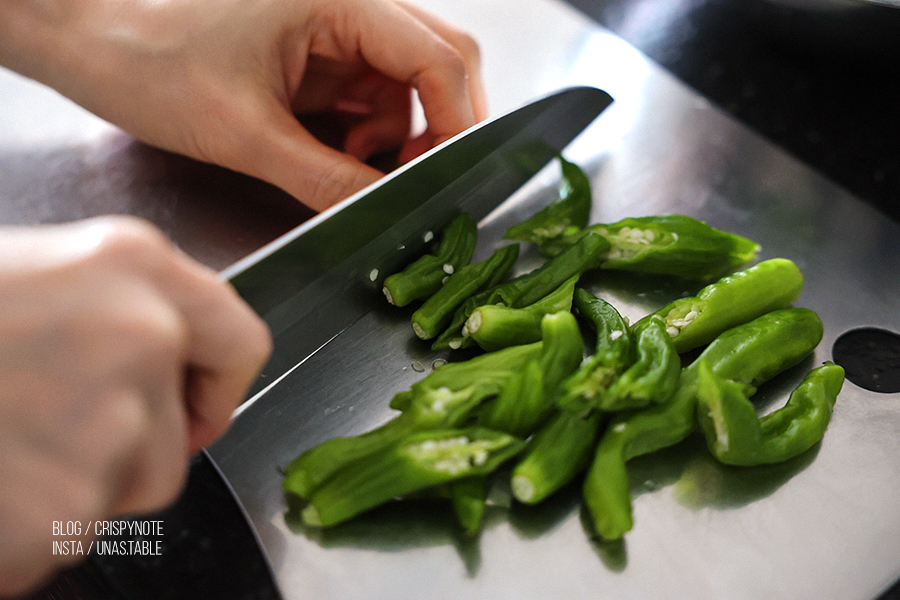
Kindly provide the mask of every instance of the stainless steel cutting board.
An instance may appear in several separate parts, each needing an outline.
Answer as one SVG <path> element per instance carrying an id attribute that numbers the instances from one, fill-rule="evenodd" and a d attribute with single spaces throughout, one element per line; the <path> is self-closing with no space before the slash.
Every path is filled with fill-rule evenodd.
<path id="1" fill-rule="evenodd" d="M 389 397 L 419 379 L 447 354 L 433 353 L 415 340 L 408 324 L 409 312 L 376 303 L 371 312 L 341 333 L 281 383 L 298 397 L 290 421 L 295 448 L 259 461 L 257 469 L 230 468 L 228 457 L 220 456 L 223 470 L 246 502 L 286 598 L 385 599 L 411 598 L 534 599 L 559 598 L 824 599 L 872 599 L 900 575 L 900 403 L 897 394 L 877 394 L 847 383 L 822 446 L 784 466 L 742 470 L 721 467 L 709 459 L 698 440 L 631 462 L 636 525 L 623 544 L 600 544 L 590 538 L 582 522 L 576 486 L 539 508 L 527 509 L 511 504 L 502 486 L 494 491 L 484 533 L 476 540 L 461 539 L 449 512 L 429 505 L 399 505 L 367 515 L 334 530 L 307 530 L 285 519 L 285 507 L 262 500 L 282 465 L 297 452 L 333 436 L 359 434 L 390 418 Z M 817 310 L 825 323 L 825 339 L 804 368 L 830 358 L 833 341 L 844 331 L 866 324 L 900 332 L 900 253 L 892 242 L 900 228 L 709 105 L 619 41 L 571 17 L 576 33 L 547 47 L 568 49 L 569 70 L 548 79 L 563 86 L 578 82 L 606 86 L 617 101 L 565 153 L 588 171 L 596 197 L 592 221 L 608 222 L 629 216 L 681 211 L 762 242 L 762 259 L 781 255 L 796 261 L 806 275 L 806 288 L 797 304 Z M 488 255 L 506 229 L 552 199 L 559 174 L 549 167 L 482 222 L 477 258 Z M 602 274 L 590 280 L 592 289 L 615 303 L 627 316 L 638 317 L 688 290 L 667 283 L 636 284 L 622 277 Z M 762 390 L 761 406 L 777 406 L 803 374 L 798 368 Z M 446 10 L 467 25 L 489 20 L 490 6 L 465 2 Z M 535 253 L 526 252 L 518 267 L 524 271 L 537 264 Z M 244 458 L 265 452 L 262 442 L 242 448 Z M 287 417 L 281 412 L 268 416 L 273 422 Z M 459 16 L 471 8 L 471 22 Z"/>

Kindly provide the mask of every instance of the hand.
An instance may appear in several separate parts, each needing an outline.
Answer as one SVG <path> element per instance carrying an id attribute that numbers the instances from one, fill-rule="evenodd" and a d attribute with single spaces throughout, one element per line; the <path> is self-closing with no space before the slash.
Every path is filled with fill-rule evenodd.
<path id="1" fill-rule="evenodd" d="M 22 592 L 48 575 L 52 569 L 80 557 L 52 556 L 52 521 L 78 521 L 82 523 L 161 508 L 175 499 L 182 486 L 190 455 L 219 436 L 268 355 L 271 342 L 265 325 L 216 274 L 181 254 L 155 228 L 136 220 L 120 216 L 36 229 L 0 229 L 0 431 L 0 594 Z M 92 531 L 81 535 L 86 550 Z"/>
<path id="2" fill-rule="evenodd" d="M 0 61 L 50 85 L 88 109 L 151 144 L 255 176 L 279 186 L 314 209 L 322 210 L 376 180 L 383 174 L 361 162 L 373 154 L 402 146 L 401 159 L 406 161 L 487 117 L 477 46 L 468 35 L 415 6 L 393 0 L 52 0 L 40 3 L 0 0 Z M 302 127 L 295 114 L 339 112 L 353 121 L 340 151 L 324 146 Z M 417 90 L 429 126 L 419 139 L 410 140 L 411 89 Z M 34 15 L 38 4 L 45 12 Z"/>

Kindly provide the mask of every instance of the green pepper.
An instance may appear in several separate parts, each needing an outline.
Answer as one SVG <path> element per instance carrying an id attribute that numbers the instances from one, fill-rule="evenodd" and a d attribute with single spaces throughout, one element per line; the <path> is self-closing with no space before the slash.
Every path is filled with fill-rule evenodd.
<path id="1" fill-rule="evenodd" d="M 463 327 L 473 311 L 480 306 L 499 303 L 512 308 L 522 308 L 534 303 L 558 288 L 568 279 L 598 267 L 604 254 L 608 248 L 608 243 L 600 236 L 591 234 L 584 236 L 557 256 L 535 270 L 499 285 L 468 300 L 458 309 L 447 329 L 440 335 L 432 346 L 435 350 L 449 348 L 456 349 L 470 345 L 473 341 L 463 334 Z"/>
<path id="2" fill-rule="evenodd" d="M 470 477 L 488 474 L 522 450 L 524 442 L 507 434 L 476 428 L 421 432 L 411 435 L 399 443 L 370 454 L 343 466 L 334 475 L 313 491 L 301 515 L 306 525 L 328 527 L 344 521 L 395 498 L 402 497 L 427 488 Z"/>
<path id="3" fill-rule="evenodd" d="M 541 245 L 564 236 L 578 232 L 587 225 L 590 216 L 592 200 L 591 182 L 580 167 L 558 156 L 562 172 L 558 198 L 525 221 L 509 228 L 504 235 L 505 239 L 525 241 Z"/>
<path id="4" fill-rule="evenodd" d="M 792 261 L 781 257 L 761 262 L 745 270 L 728 276 L 703 288 L 695 297 L 681 298 L 652 313 L 662 317 L 679 353 L 685 352 L 708 343 L 721 332 L 771 311 L 788 307 L 798 298 L 803 286 L 803 275 Z"/>
<path id="5" fill-rule="evenodd" d="M 583 495 L 596 531 L 605 539 L 618 539 L 633 526 L 626 460 L 676 444 L 697 429 L 697 411 L 700 371 L 704 363 L 716 375 L 737 385 L 748 396 L 755 393 L 757 386 L 780 372 L 797 364 L 817 346 L 822 337 L 822 322 L 814 312 L 803 308 L 790 308 L 771 312 L 723 333 L 701 353 L 696 360 L 682 371 L 678 387 L 671 400 L 666 403 L 615 415 L 601 438 L 584 483 Z"/>
<path id="6" fill-rule="evenodd" d="M 455 311 L 468 299 L 484 289 L 497 285 L 505 278 L 517 260 L 520 247 L 516 244 L 501 247 L 486 260 L 475 264 L 468 265 L 453 273 L 442 287 L 430 297 L 412 314 L 411 321 L 413 330 L 420 339 L 431 339 L 444 330 L 450 322 Z"/>
<path id="7" fill-rule="evenodd" d="M 513 469 L 510 485 L 515 498 L 526 505 L 539 503 L 571 481 L 588 466 L 595 446 L 603 413 L 596 411 L 585 414 L 559 409 L 529 441 L 522 458 Z"/>
<path id="8" fill-rule="evenodd" d="M 561 384 L 580 364 L 583 354 L 583 344 L 579 327 L 575 318 L 569 311 L 544 316 L 541 325 L 543 347 L 539 358 L 531 360 L 522 370 L 510 377 L 500 394 L 482 407 L 478 419 L 479 425 L 521 437 L 526 437 L 536 430 L 553 412 Z"/>
<path id="9" fill-rule="evenodd" d="M 391 408 L 403 411 L 407 410 L 418 396 L 443 387 L 455 392 L 473 385 L 491 386 L 499 390 L 511 374 L 522 368 L 528 361 L 539 356 L 542 348 L 542 342 L 535 343 L 506 348 L 498 351 L 477 356 L 466 361 L 446 363 L 438 367 L 421 380 L 412 385 L 410 389 L 396 394 L 390 402 Z"/>
<path id="10" fill-rule="evenodd" d="M 673 342 L 666 330 L 665 323 L 661 318 L 655 316 L 636 324 L 633 330 L 637 348 L 637 360 L 614 381 L 601 396 L 598 406 L 601 410 L 612 411 L 639 408 L 652 403 L 664 403 L 673 395 L 678 385 L 681 369 L 681 361 Z"/>
<path id="11" fill-rule="evenodd" d="M 448 494 L 458 521 L 467 535 L 472 536 L 476 535 L 480 529 L 486 505 L 487 491 L 486 476 L 482 475 L 463 478 L 452 482 L 448 486 Z"/>
<path id="12" fill-rule="evenodd" d="M 477 242 L 477 224 L 469 215 L 462 213 L 453 219 L 443 232 L 441 241 L 435 254 L 424 255 L 401 271 L 385 278 L 383 290 L 386 297 L 391 304 L 402 307 L 416 300 L 429 297 L 438 291 L 447 277 L 470 262 Z"/>
<path id="13" fill-rule="evenodd" d="M 599 224 L 591 226 L 577 233 L 548 241 L 541 246 L 542 253 L 553 257 L 589 231 L 604 236 L 612 246 L 601 268 L 684 277 L 704 281 L 713 280 L 753 260 L 760 246 L 752 240 L 714 228 L 701 221 L 685 215 L 672 214 L 667 215 L 627 218 L 612 224 Z"/>
<path id="14" fill-rule="evenodd" d="M 823 325 L 816 313 L 806 308 L 795 307 L 773 311 L 720 334 L 698 357 L 706 360 L 715 374 L 740 385 L 748 397 L 753 395 L 761 384 L 787 369 L 797 364 L 815 348 L 823 337 Z M 693 364 L 684 371 L 693 370 Z"/>
<path id="15" fill-rule="evenodd" d="M 300 498 L 308 498 L 313 491 L 346 464 L 390 446 L 417 431 L 457 427 L 465 421 L 474 408 L 487 398 L 499 392 L 499 387 L 479 382 L 457 391 L 442 387 L 424 390 L 412 400 L 409 409 L 381 426 L 358 436 L 343 438 L 333 438 L 305 451 L 286 466 L 282 489 Z"/>
<path id="16" fill-rule="evenodd" d="M 844 369 L 830 362 L 809 372 L 799 386 L 793 390 L 787 402 L 783 407 L 760 418 L 741 385 L 721 378 L 714 374 L 705 363 L 699 370 L 698 407 L 697 417 L 711 453 L 720 461 L 728 465 L 751 466 L 781 462 L 803 453 L 821 440 L 830 420 L 835 402 L 844 381 Z"/>
<path id="17" fill-rule="evenodd" d="M 491 351 L 514 345 L 518 345 L 541 340 L 541 322 L 545 315 L 571 310 L 573 295 L 578 274 L 567 280 L 557 289 L 538 301 L 523 308 L 515 308 L 493 304 L 489 304 L 476 308 L 466 322 L 463 331 L 464 336 L 468 335 L 484 350 Z"/>
<path id="18" fill-rule="evenodd" d="M 578 412 L 585 412 L 597 408 L 601 397 L 607 389 L 637 358 L 636 343 L 629 327 L 625 320 L 611 304 L 583 289 L 579 289 L 575 292 L 574 303 L 580 314 L 587 319 L 597 334 L 594 353 L 563 385 L 564 391 L 559 401 L 560 407 Z"/>

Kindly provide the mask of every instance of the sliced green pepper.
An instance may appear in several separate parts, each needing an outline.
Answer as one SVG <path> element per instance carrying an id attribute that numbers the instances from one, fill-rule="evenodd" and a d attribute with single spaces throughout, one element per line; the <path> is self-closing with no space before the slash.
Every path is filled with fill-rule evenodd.
<path id="1" fill-rule="evenodd" d="M 514 308 L 501 305 L 489 304 L 476 308 L 466 322 L 463 331 L 464 336 L 468 335 L 483 349 L 489 351 L 497 350 L 505 347 L 533 342 L 541 340 L 541 322 L 545 315 L 571 310 L 575 285 L 578 279 L 577 275 L 567 280 L 557 289 L 538 301 L 523 308 Z"/>
<path id="2" fill-rule="evenodd" d="M 725 332 L 706 348 L 694 362 L 682 371 L 678 388 L 669 402 L 628 413 L 620 413 L 613 417 L 598 446 L 584 483 L 583 495 L 596 531 L 605 539 L 618 539 L 633 526 L 626 460 L 676 444 L 697 429 L 697 401 L 701 365 L 705 364 L 716 375 L 739 386 L 748 396 L 755 392 L 758 385 L 782 371 L 797 364 L 817 346 L 822 336 L 822 322 L 814 312 L 801 308 L 790 308 L 772 312 Z"/>
<path id="3" fill-rule="evenodd" d="M 383 290 L 386 297 L 391 304 L 402 307 L 416 300 L 427 298 L 437 292 L 446 278 L 470 262 L 477 242 L 477 224 L 469 215 L 462 213 L 453 219 L 443 232 L 440 244 L 435 254 L 424 255 L 400 272 L 385 278 Z"/>
<path id="4" fill-rule="evenodd" d="M 519 247 L 516 243 L 500 248 L 486 260 L 475 264 L 468 265 L 453 273 L 442 287 L 430 297 L 412 314 L 411 321 L 413 330 L 419 339 L 430 339 L 436 336 L 448 326 L 455 311 L 469 298 L 481 291 L 499 284 L 509 273 L 518 257 Z"/>
<path id="5" fill-rule="evenodd" d="M 567 410 L 558 410 L 529 441 L 521 461 L 514 467 L 510 483 L 513 495 L 519 501 L 526 504 L 539 503 L 571 481 L 588 466 L 595 446 L 603 413 L 594 411 L 586 415 Z"/>
<path id="6" fill-rule="evenodd" d="M 639 408 L 652 403 L 662 404 L 669 400 L 677 388 L 681 371 L 681 361 L 662 319 L 655 316 L 636 324 L 633 330 L 637 348 L 637 360 L 617 378 L 601 396 L 598 406 L 601 410 L 612 411 Z"/>
<path id="7" fill-rule="evenodd" d="M 752 240 L 714 228 L 701 221 L 685 215 L 672 214 L 667 215 L 627 218 L 612 224 L 596 224 L 576 233 L 549 241 L 542 245 L 541 252 L 548 256 L 554 256 L 587 232 L 591 232 L 604 236 L 612 246 L 601 268 L 676 276 L 706 281 L 715 279 L 754 260 L 760 246 Z"/>
<path id="8" fill-rule="evenodd" d="M 781 408 L 760 418 L 742 386 L 714 374 L 704 362 L 698 372 L 698 420 L 710 450 L 719 461 L 730 465 L 751 466 L 781 462 L 803 453 L 821 440 L 829 423 L 835 402 L 844 382 L 844 369 L 830 362 L 811 371 L 791 394 L 786 404 Z"/>
<path id="9" fill-rule="evenodd" d="M 679 353 L 685 352 L 708 343 L 721 332 L 771 311 L 788 307 L 798 298 L 803 286 L 803 277 L 796 265 L 788 259 L 776 258 L 761 262 L 745 270 L 733 274 L 705 287 L 695 297 L 681 298 L 652 313 L 662 317 Z"/>
<path id="10" fill-rule="evenodd" d="M 450 483 L 448 493 L 458 521 L 467 535 L 475 536 L 480 530 L 486 505 L 487 489 L 486 476 L 480 475 L 463 478 Z"/>
<path id="11" fill-rule="evenodd" d="M 526 363 L 540 355 L 542 347 L 542 342 L 510 347 L 498 351 L 477 356 L 466 361 L 446 363 L 438 367 L 421 380 L 412 385 L 410 389 L 396 394 L 390 402 L 391 409 L 406 410 L 412 405 L 415 398 L 432 390 L 446 388 L 452 391 L 458 391 L 473 385 L 490 386 L 499 391 L 510 375 L 523 367 Z"/>
<path id="12" fill-rule="evenodd" d="M 475 407 L 487 398 L 499 392 L 499 388 L 480 381 L 456 392 L 444 387 L 423 390 L 416 396 L 408 410 L 381 426 L 358 436 L 343 438 L 333 438 L 305 451 L 285 467 L 284 490 L 300 498 L 308 498 L 314 490 L 346 464 L 390 446 L 418 431 L 457 427 L 464 422 Z"/>
<path id="13" fill-rule="evenodd" d="M 566 235 L 578 232 L 588 224 L 592 202 L 592 193 L 590 181 L 582 169 L 577 165 L 566 160 L 562 156 L 558 156 L 562 171 L 562 178 L 559 188 L 559 197 L 527 220 L 508 229 L 504 235 L 505 239 L 525 241 L 541 245 Z"/>
<path id="14" fill-rule="evenodd" d="M 457 311 L 447 330 L 439 336 L 432 346 L 434 350 L 449 348 L 456 349 L 467 346 L 473 342 L 468 336 L 463 335 L 463 327 L 474 310 L 480 306 L 499 303 L 512 308 L 522 308 L 534 303 L 558 288 L 568 279 L 598 267 L 604 254 L 608 248 L 608 243 L 600 236 L 591 234 L 584 236 L 563 252 L 535 270 L 499 285 L 468 300 Z"/>
<path id="15" fill-rule="evenodd" d="M 585 317 L 596 332 L 595 352 L 563 385 L 564 391 L 559 401 L 560 407 L 577 412 L 585 412 L 598 408 L 600 400 L 604 393 L 623 372 L 634 363 L 637 357 L 636 343 L 629 327 L 625 320 L 611 304 L 583 289 L 579 289 L 575 291 L 574 303 L 580 314 Z"/>
<path id="16" fill-rule="evenodd" d="M 482 407 L 478 420 L 479 425 L 505 432 L 524 438 L 534 432 L 553 412 L 561 384 L 580 364 L 583 354 L 583 343 L 576 319 L 569 311 L 544 316 L 541 323 L 543 348 L 540 357 L 532 360 L 519 372 L 515 374 L 506 382 L 503 392 Z"/>
<path id="17" fill-rule="evenodd" d="M 413 434 L 401 442 L 368 455 L 343 466 L 336 474 L 314 490 L 301 514 L 305 524 L 313 526 L 331 526 L 344 521 L 385 502 L 434 486 L 470 477 L 488 474 L 523 449 L 525 443 L 510 435 L 485 429 L 472 428 L 431 431 Z"/>

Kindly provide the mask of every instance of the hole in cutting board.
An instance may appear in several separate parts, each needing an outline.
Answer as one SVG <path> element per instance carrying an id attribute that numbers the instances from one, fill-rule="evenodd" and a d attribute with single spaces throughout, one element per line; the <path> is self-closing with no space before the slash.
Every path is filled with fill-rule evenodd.
<path id="1" fill-rule="evenodd" d="M 881 393 L 889 393 L 900 392 L 900 335 L 884 329 L 876 328 L 860 328 L 845 332 L 835 341 L 832 352 L 834 362 L 844 368 L 847 380 L 865 389 Z"/>

